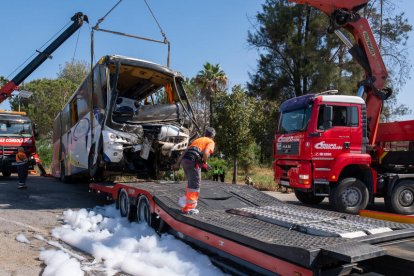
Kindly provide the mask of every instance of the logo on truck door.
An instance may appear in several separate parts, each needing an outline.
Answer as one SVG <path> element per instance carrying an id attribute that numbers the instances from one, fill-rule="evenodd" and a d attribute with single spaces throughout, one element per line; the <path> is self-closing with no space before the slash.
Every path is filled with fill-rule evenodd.
<path id="1" fill-rule="evenodd" d="M 313 146 L 317 149 L 328 149 L 326 150 L 332 149 L 337 150 L 342 149 L 342 146 L 338 146 L 338 145 L 333 143 L 329 144 L 328 144 L 324 141 L 322 141 L 318 143 Z"/>

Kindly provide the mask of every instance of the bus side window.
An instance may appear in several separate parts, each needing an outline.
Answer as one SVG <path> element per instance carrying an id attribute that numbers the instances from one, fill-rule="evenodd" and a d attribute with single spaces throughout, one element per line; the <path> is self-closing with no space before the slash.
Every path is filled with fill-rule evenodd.
<path id="1" fill-rule="evenodd" d="M 70 127 L 74 126 L 78 121 L 77 103 L 77 97 L 74 97 L 70 103 Z"/>
<path id="2" fill-rule="evenodd" d="M 77 111 L 77 117 L 75 121 L 74 121 L 72 125 L 74 125 L 78 120 L 79 119 L 83 118 L 89 111 L 89 103 L 88 105 L 89 100 L 89 96 L 91 92 L 90 86 L 89 83 L 90 78 L 87 78 L 84 82 L 80 87 L 76 94 L 77 101 L 75 110 Z M 71 103 L 71 107 L 72 109 L 72 105 Z"/>
<path id="3" fill-rule="evenodd" d="M 66 133 L 71 127 L 70 110 L 70 106 L 68 103 L 64 108 L 61 113 L 61 124 L 62 135 Z"/>

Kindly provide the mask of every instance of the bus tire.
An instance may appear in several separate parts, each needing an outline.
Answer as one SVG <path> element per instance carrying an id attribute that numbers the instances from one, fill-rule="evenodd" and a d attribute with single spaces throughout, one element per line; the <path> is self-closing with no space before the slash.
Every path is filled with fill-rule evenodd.
<path id="1" fill-rule="evenodd" d="M 93 162 L 95 154 L 95 147 L 93 146 L 90 151 L 89 155 L 88 156 L 88 169 L 90 178 L 95 181 L 103 181 L 103 168 L 99 166 L 102 161 L 102 155 L 101 150 L 98 151 L 98 155 L 95 164 L 93 164 Z"/>
<path id="2" fill-rule="evenodd" d="M 69 177 L 65 175 L 65 167 L 64 162 L 61 162 L 60 177 L 60 181 L 64 183 L 68 183 L 69 181 Z"/>
<path id="3" fill-rule="evenodd" d="M 352 177 L 341 179 L 332 189 L 329 198 L 329 203 L 336 211 L 353 214 L 358 214 L 359 210 L 365 209 L 368 204 L 369 198 L 369 192 L 367 188 L 361 180 Z"/>
<path id="4" fill-rule="evenodd" d="M 414 180 L 403 180 L 394 187 L 392 191 L 390 196 L 386 199 L 388 200 L 387 204 L 393 212 L 400 214 L 407 215 L 414 214 Z"/>
<path id="5" fill-rule="evenodd" d="M 294 189 L 295 195 L 299 201 L 305 204 L 317 204 L 321 203 L 324 199 L 326 197 L 322 196 L 318 196 L 314 195 L 312 191 L 308 192 L 305 192 Z"/>
<path id="6" fill-rule="evenodd" d="M 3 170 L 2 173 L 3 177 L 10 177 L 11 175 L 11 171 L 7 170 Z"/>

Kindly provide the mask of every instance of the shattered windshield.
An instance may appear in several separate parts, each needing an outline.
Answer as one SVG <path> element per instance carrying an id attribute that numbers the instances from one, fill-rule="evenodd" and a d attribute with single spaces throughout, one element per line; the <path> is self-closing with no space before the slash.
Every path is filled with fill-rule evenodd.
<path id="1" fill-rule="evenodd" d="M 4 120 L 0 121 L 0 137 L 31 137 L 32 135 L 32 127 L 31 122 L 19 121 L 2 121 Z"/>
<path id="2" fill-rule="evenodd" d="M 310 117 L 312 108 L 312 104 L 309 104 L 306 108 L 293 110 L 288 111 L 281 114 L 281 118 L 279 124 L 278 133 L 281 134 L 289 133 L 298 132 L 304 131 L 307 127 Z"/>

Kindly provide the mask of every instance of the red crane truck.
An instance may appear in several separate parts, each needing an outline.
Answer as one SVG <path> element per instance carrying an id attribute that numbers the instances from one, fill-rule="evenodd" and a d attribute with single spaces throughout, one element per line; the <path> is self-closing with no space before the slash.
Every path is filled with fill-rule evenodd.
<path id="1" fill-rule="evenodd" d="M 287 100 L 280 107 L 281 114 L 274 141 L 274 170 L 275 180 L 282 185 L 294 189 L 296 197 L 305 204 L 319 204 L 325 197 L 329 197 L 330 204 L 335 210 L 355 214 L 366 207 L 369 202 L 373 203 L 375 197 L 383 197 L 387 206 L 393 211 L 402 214 L 414 214 L 414 121 L 406 121 L 390 123 L 379 123 L 383 102 L 391 95 L 391 90 L 384 87 L 388 74 L 368 22 L 357 13 L 367 4 L 367 0 L 338 1 L 326 0 L 291 0 L 300 4 L 307 4 L 320 10 L 330 17 L 329 31 L 335 32 L 348 48 L 351 54 L 365 71 L 365 79 L 359 83 L 358 96 L 335 95 L 329 92 L 302 96 Z M 342 28 L 350 32 L 355 40 L 354 44 L 338 29 Z"/>
<path id="2" fill-rule="evenodd" d="M 0 170 L 5 177 L 10 176 L 11 172 L 16 172 L 16 166 L 13 165 L 18 147 L 23 147 L 27 156 L 35 161 L 30 163 L 29 169 L 33 169 L 33 164 L 37 162 L 42 175 L 46 173 L 41 165 L 40 159 L 36 152 L 35 139 L 37 135 L 37 130 L 36 126 L 24 112 L 20 112 L 0 111 Z M 11 96 L 12 92 L 18 89 L 18 86 L 52 54 L 56 49 L 81 27 L 84 21 L 88 22 L 88 18 L 79 11 L 70 19 L 74 22 L 65 30 L 42 51 L 38 53 L 35 58 L 22 69 L 15 77 L 0 88 L 0 103 Z"/>

